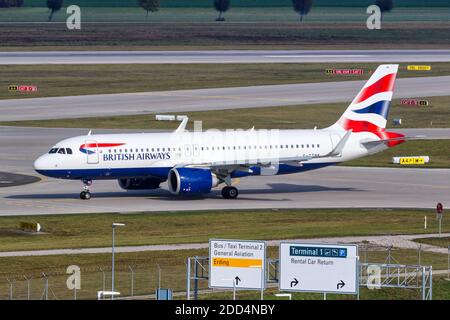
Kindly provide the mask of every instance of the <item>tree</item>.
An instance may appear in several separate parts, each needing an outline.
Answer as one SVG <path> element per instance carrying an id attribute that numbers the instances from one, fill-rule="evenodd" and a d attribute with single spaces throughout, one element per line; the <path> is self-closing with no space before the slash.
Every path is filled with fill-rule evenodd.
<path id="1" fill-rule="evenodd" d="M 0 8 L 17 7 L 22 7 L 24 2 L 24 0 L 0 0 Z"/>
<path id="2" fill-rule="evenodd" d="M 63 0 L 47 0 L 47 7 L 49 8 L 50 12 L 49 18 L 48 21 L 52 21 L 53 16 L 55 12 L 60 10 L 61 9 L 63 4 Z"/>
<path id="3" fill-rule="evenodd" d="M 386 11 L 387 12 L 391 11 L 394 5 L 393 0 L 376 0 L 376 2 L 375 4 L 380 8 L 381 14 L 381 19 Z"/>
<path id="4" fill-rule="evenodd" d="M 219 13 L 217 18 L 216 21 L 225 21 L 225 19 L 223 16 L 224 12 L 226 12 L 230 7 L 230 0 L 214 0 L 214 6 L 215 8 Z"/>
<path id="5" fill-rule="evenodd" d="M 158 11 L 160 4 L 160 0 L 138 0 L 138 5 L 141 7 L 145 10 L 146 10 L 146 19 L 148 19 L 149 11 L 154 12 Z"/>
<path id="6" fill-rule="evenodd" d="M 303 21 L 303 17 L 309 13 L 311 9 L 313 4 L 313 0 L 292 0 L 293 5 L 293 9 L 300 15 L 300 21 Z"/>

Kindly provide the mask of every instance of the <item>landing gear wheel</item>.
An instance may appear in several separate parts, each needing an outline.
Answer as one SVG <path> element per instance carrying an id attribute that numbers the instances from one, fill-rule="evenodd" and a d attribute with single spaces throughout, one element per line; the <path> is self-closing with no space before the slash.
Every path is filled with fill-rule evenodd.
<path id="1" fill-rule="evenodd" d="M 88 200 L 91 199 L 91 194 L 89 190 L 89 188 L 92 184 L 92 180 L 87 179 L 83 179 L 82 181 L 83 185 L 83 190 L 80 194 L 80 198 L 84 200 Z"/>
<path id="2" fill-rule="evenodd" d="M 88 191 L 82 191 L 80 194 L 80 198 L 84 200 L 89 200 L 91 197 L 91 193 Z"/>
<path id="3" fill-rule="evenodd" d="M 223 198 L 228 199 L 234 199 L 238 197 L 238 189 L 234 187 L 228 186 L 227 186 L 222 189 L 222 194 Z"/>

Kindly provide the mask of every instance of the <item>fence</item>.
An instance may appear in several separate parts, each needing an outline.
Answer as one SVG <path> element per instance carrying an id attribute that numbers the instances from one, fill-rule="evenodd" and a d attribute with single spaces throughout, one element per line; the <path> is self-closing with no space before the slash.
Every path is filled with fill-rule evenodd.
<path id="1" fill-rule="evenodd" d="M 0 277 L 0 300 L 59 300 L 82 299 L 96 299 L 97 291 L 106 290 L 111 290 L 111 266 L 93 267 L 80 267 L 80 280 L 81 288 L 78 290 L 70 290 L 66 284 L 70 275 L 61 270 L 32 275 L 19 275 Z M 121 293 L 120 297 L 130 297 L 153 298 L 156 290 L 159 286 L 163 288 L 171 288 L 175 291 L 185 291 L 185 264 L 181 261 L 175 265 L 172 265 L 159 262 L 151 265 L 116 265 L 115 270 L 115 290 Z"/>

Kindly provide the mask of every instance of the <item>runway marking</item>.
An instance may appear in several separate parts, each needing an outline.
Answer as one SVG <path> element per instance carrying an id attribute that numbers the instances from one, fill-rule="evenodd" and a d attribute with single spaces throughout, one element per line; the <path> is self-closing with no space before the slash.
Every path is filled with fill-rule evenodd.
<path id="1" fill-rule="evenodd" d="M 370 57 L 370 55 L 323 55 L 317 54 L 319 55 L 266 55 L 263 57 L 270 58 L 353 58 L 366 57 Z"/>
<path id="2" fill-rule="evenodd" d="M 330 181 L 340 181 L 353 182 L 364 183 L 385 184 L 405 186 L 409 186 L 428 187 L 440 189 L 450 189 L 450 186 L 431 185 L 425 184 L 409 183 L 405 184 L 405 183 L 394 182 L 378 181 L 373 181 L 353 179 L 339 178 L 324 178 L 325 180 Z"/>
<path id="3" fill-rule="evenodd" d="M 258 97 L 236 96 L 228 96 L 212 95 L 202 96 L 183 94 L 167 94 L 167 96 L 178 97 L 184 97 L 200 99 L 220 99 L 225 100 L 223 99 L 236 100 L 245 100 L 266 101 L 276 101 L 274 102 L 282 101 L 287 102 L 298 101 L 297 99 L 291 98 L 293 99 L 279 98 L 275 99 L 271 98 L 265 98 L 267 97 L 262 98 Z"/>

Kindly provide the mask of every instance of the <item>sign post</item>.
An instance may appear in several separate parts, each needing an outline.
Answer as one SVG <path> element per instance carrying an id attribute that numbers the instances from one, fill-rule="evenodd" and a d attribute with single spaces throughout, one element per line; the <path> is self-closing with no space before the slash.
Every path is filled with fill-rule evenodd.
<path id="1" fill-rule="evenodd" d="M 442 203 L 438 203 L 436 207 L 437 217 L 439 225 L 439 239 L 441 236 L 441 230 L 443 215 L 443 207 Z"/>
<path id="2" fill-rule="evenodd" d="M 224 288 L 233 289 L 233 299 L 235 299 L 237 289 L 257 290 L 261 290 L 261 298 L 263 298 L 263 292 L 265 288 L 266 245 L 264 241 L 234 240 L 211 239 L 209 243 L 209 261 L 210 265 L 209 278 L 209 288 Z"/>
<path id="3" fill-rule="evenodd" d="M 314 292 L 348 294 L 359 295 L 359 268 L 358 245 L 319 244 L 280 242 L 280 274 L 279 291 Z"/>

